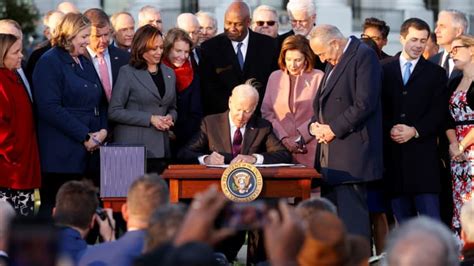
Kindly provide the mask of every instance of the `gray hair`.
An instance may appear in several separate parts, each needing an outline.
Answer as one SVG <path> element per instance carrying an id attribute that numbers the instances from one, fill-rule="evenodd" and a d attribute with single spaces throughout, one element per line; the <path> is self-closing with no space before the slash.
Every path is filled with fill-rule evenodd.
<path id="1" fill-rule="evenodd" d="M 116 27 L 117 19 L 120 15 L 127 15 L 133 19 L 131 20 L 135 23 L 133 16 L 128 12 L 122 11 L 120 12 L 115 13 L 110 17 L 110 21 L 112 26 L 115 31 Z"/>
<path id="2" fill-rule="evenodd" d="M 272 12 L 277 18 L 278 16 L 277 10 L 273 7 L 268 5 L 261 5 L 257 7 L 253 12 L 252 18 L 259 12 L 263 11 L 267 11 Z"/>
<path id="3" fill-rule="evenodd" d="M 458 27 L 462 29 L 464 34 L 468 32 L 468 20 L 466 14 L 458 10 L 452 9 L 447 9 L 439 12 L 438 16 L 442 13 L 446 13 L 450 14 L 452 18 L 452 22 L 455 27 Z"/>
<path id="4" fill-rule="evenodd" d="M 309 35 L 310 40 L 315 38 L 319 40 L 322 43 L 327 43 L 333 39 L 342 39 L 346 38 L 344 36 L 339 29 L 335 26 L 327 24 L 321 24 L 323 25 L 318 25 L 313 28 Z"/>
<path id="5" fill-rule="evenodd" d="M 155 12 L 160 13 L 160 10 L 156 7 L 149 5 L 145 5 L 147 6 L 143 6 L 139 11 L 138 15 L 138 19 L 139 25 L 146 24 L 148 23 L 142 21 L 145 19 L 145 15 L 148 13 Z"/>
<path id="6" fill-rule="evenodd" d="M 460 219 L 461 227 L 464 232 L 466 236 L 466 241 L 469 242 L 474 242 L 474 199 L 473 199 L 468 202 L 464 203 L 463 207 L 461 208 Z"/>
<path id="7" fill-rule="evenodd" d="M 257 87 L 259 86 L 258 82 L 254 79 L 248 79 L 245 83 L 237 86 L 232 90 L 232 94 L 231 97 L 237 96 L 237 95 L 242 97 L 254 97 L 256 104 L 256 106 L 259 100 L 259 94 L 256 88 Z"/>
<path id="8" fill-rule="evenodd" d="M 310 16 L 316 15 L 316 8 L 314 2 L 314 0 L 289 0 L 289 1 L 286 7 L 289 14 L 290 13 L 294 11 L 307 11 L 307 14 Z"/>
<path id="9" fill-rule="evenodd" d="M 217 30 L 218 23 L 217 25 L 217 20 L 213 14 L 209 12 L 201 11 L 200 11 L 195 14 L 195 15 L 198 19 L 201 18 L 202 18 L 206 17 L 212 20 L 214 24 L 214 26 Z"/>
<path id="10" fill-rule="evenodd" d="M 431 218 L 422 216 L 412 219 L 403 224 L 389 235 L 386 247 L 387 255 L 385 259 L 385 265 L 399 265 L 400 257 L 413 255 L 408 265 L 427 265 L 426 259 L 430 259 L 437 262 L 441 266 L 452 266 L 459 265 L 458 256 L 458 251 L 455 239 L 451 231 L 443 224 Z M 438 252 L 433 252 L 433 245 L 439 244 L 443 248 Z M 410 253 L 405 251 L 410 248 L 418 249 Z M 438 244 L 433 242 L 434 239 L 438 240 Z M 400 248 L 404 249 L 401 252 Z"/>

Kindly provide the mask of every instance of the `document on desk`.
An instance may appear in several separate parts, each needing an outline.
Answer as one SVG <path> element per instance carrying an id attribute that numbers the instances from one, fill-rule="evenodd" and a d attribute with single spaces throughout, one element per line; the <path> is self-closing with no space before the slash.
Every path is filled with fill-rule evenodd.
<path id="1" fill-rule="evenodd" d="M 276 164 L 264 164 L 254 165 L 255 167 L 260 168 L 266 168 L 283 167 L 305 167 L 302 165 L 296 164 L 282 163 L 278 163 Z M 218 168 L 226 168 L 230 166 L 229 164 L 224 164 L 222 165 L 206 165 L 207 167 Z"/>

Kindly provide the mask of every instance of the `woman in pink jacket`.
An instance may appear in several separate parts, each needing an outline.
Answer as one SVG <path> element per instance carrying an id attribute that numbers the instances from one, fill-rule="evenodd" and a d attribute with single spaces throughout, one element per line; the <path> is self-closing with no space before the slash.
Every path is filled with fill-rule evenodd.
<path id="1" fill-rule="evenodd" d="M 314 55 L 306 38 L 300 35 L 296 35 L 287 37 L 283 43 L 278 62 L 281 70 L 274 71 L 270 76 L 267 85 L 261 111 L 264 118 L 268 120 L 272 123 L 274 132 L 288 150 L 292 153 L 294 162 L 303 164 L 309 167 L 313 167 L 317 142 L 308 132 L 308 125 L 313 114 L 313 107 L 312 103 L 324 73 L 319 70 L 313 69 Z"/>

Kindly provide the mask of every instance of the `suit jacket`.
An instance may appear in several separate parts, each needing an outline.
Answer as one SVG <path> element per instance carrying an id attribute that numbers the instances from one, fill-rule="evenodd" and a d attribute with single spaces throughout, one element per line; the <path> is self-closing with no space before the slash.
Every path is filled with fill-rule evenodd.
<path id="1" fill-rule="evenodd" d="M 158 115 L 165 116 L 170 114 L 175 122 L 177 118 L 176 104 L 175 75 L 172 69 L 163 64 L 160 64 L 160 72 L 163 76 L 166 90 L 163 99 L 160 95 L 158 89 L 148 71 L 143 69 L 137 69 L 130 65 L 126 65 L 121 68 L 119 74 L 117 81 L 113 89 L 111 100 L 109 104 L 109 119 L 115 122 L 114 135 L 115 142 L 123 144 L 137 144 L 146 146 L 148 158 L 162 158 L 170 156 L 170 148 L 168 132 L 158 130 L 150 123 L 151 115 Z"/>
<path id="2" fill-rule="evenodd" d="M 273 129 L 275 134 L 280 140 L 286 137 L 293 137 L 302 136 L 306 144 L 308 152 L 305 154 L 293 154 L 294 161 L 313 168 L 317 142 L 314 137 L 310 135 L 307 129 L 313 115 L 312 104 L 318 88 L 324 74 L 322 71 L 314 69 L 310 72 L 305 72 L 298 76 L 297 75 L 294 87 L 290 89 L 290 77 L 286 71 L 279 70 L 272 73 L 267 84 L 265 95 L 262 106 L 262 116 L 272 123 Z M 293 102 L 293 110 L 290 110 L 289 101 Z M 294 91 L 290 100 L 290 90 Z"/>
<path id="3" fill-rule="evenodd" d="M 415 67 L 406 85 L 403 85 L 402 76 L 399 60 L 399 54 L 383 62 L 383 86 L 382 101 L 383 105 L 384 155 L 386 170 L 385 176 L 389 190 L 397 196 L 409 194 L 430 193 L 438 193 L 440 189 L 440 177 L 438 165 L 437 140 L 437 135 L 445 120 L 446 111 L 448 107 L 446 83 L 446 75 L 443 68 L 421 57 Z M 390 139 L 390 129 L 397 124 L 403 124 L 415 127 L 419 134 L 419 138 L 413 138 L 402 144 L 398 144 Z"/>
<path id="4" fill-rule="evenodd" d="M 128 64 L 130 59 L 130 53 L 126 51 L 116 47 L 112 44 L 108 46 L 108 51 L 110 58 L 111 65 L 112 79 L 112 87 L 116 84 L 117 78 L 121 67 Z M 86 55 L 89 60 L 92 60 L 91 56 L 88 51 Z"/>
<path id="5" fill-rule="evenodd" d="M 243 83 L 250 78 L 255 78 L 261 85 L 258 89 L 260 97 L 259 104 L 256 111 L 259 112 L 268 78 L 272 71 L 277 70 L 277 62 L 278 54 L 275 39 L 249 30 L 249 42 L 244 64 L 243 71 L 240 68 L 236 54 L 230 39 L 223 33 L 216 36 L 204 42 L 201 46 L 201 57 L 200 68 L 201 86 L 203 98 L 203 110 L 205 115 L 225 112 L 228 108 L 228 100 L 234 87 Z"/>
<path id="6" fill-rule="evenodd" d="M 278 48 L 278 53 L 281 51 L 282 45 L 284 41 L 286 38 L 295 34 L 293 30 L 291 30 L 281 35 L 279 35 L 277 36 Z M 314 57 L 315 59 L 313 63 L 314 68 L 319 70 L 324 71 L 326 67 L 326 63 L 323 63 L 320 59 L 318 55 L 314 54 Z"/>
<path id="7" fill-rule="evenodd" d="M 225 157 L 225 163 L 228 164 L 232 159 L 232 144 L 230 138 L 229 111 L 220 114 L 210 115 L 204 118 L 201 124 L 201 129 L 199 133 L 195 135 L 191 141 L 179 152 L 178 157 L 194 163 L 198 162 L 197 157 L 209 154 L 215 151 L 219 153 Z M 254 115 L 247 124 L 242 143 L 241 150 L 241 154 L 246 155 L 251 155 L 255 153 L 263 155 L 265 164 L 280 163 L 284 163 L 291 162 L 291 155 L 275 136 L 272 131 L 272 126 L 267 120 L 260 118 Z"/>
<path id="8" fill-rule="evenodd" d="M 33 80 L 32 80 L 34 69 L 38 61 L 43 54 L 53 47 L 49 41 L 47 44 L 34 50 L 29 57 L 26 65 L 25 72 L 27 78 L 31 86 L 33 86 Z"/>
<path id="9" fill-rule="evenodd" d="M 60 227 L 58 231 L 59 237 L 59 254 L 69 257 L 73 261 L 73 265 L 77 265 L 83 253 L 87 248 L 87 242 L 83 239 L 78 231 L 70 227 L 64 226 L 66 227 Z"/>
<path id="10" fill-rule="evenodd" d="M 34 98 L 37 109 L 37 115 L 38 121 L 37 126 L 42 172 L 67 173 L 77 173 L 82 174 L 86 169 L 91 154 L 85 148 L 83 144 L 88 133 L 98 131 L 102 129 L 107 129 L 107 114 L 101 82 L 91 62 L 82 56 L 79 57 L 81 65 L 77 64 L 65 49 L 58 47 L 54 47 L 45 53 L 38 62 L 33 74 L 33 81 L 35 85 Z"/>
<path id="11" fill-rule="evenodd" d="M 442 67 L 443 67 L 443 63 L 442 60 L 444 51 L 442 51 L 428 59 L 430 61 Z M 448 87 L 452 81 L 456 78 L 462 75 L 462 71 L 458 69 L 454 68 L 449 77 L 447 83 L 448 81 Z M 446 75 L 446 72 L 445 73 Z"/>
<path id="12" fill-rule="evenodd" d="M 320 170 L 325 180 L 330 184 L 337 184 L 349 182 L 359 182 L 376 180 L 382 177 L 382 125 L 381 117 L 382 113 L 380 101 L 381 85 L 381 67 L 376 54 L 372 49 L 365 45 L 352 35 L 349 46 L 334 69 L 329 63 L 326 68 L 325 75 L 313 104 L 314 115 L 312 120 L 324 124 L 328 124 L 336 136 L 329 144 L 319 145 L 315 161 L 316 169 Z M 321 162 L 320 155 L 324 154 L 325 161 Z M 332 71 L 330 79 L 327 79 L 328 74 Z"/>
<path id="13" fill-rule="evenodd" d="M 81 258 L 78 265 L 97 265 L 95 266 L 103 265 L 126 266 L 134 265 L 133 264 L 134 259 L 141 255 L 144 246 L 146 231 L 144 230 L 138 230 L 134 231 L 129 231 L 115 241 L 103 243 L 88 247 Z"/>

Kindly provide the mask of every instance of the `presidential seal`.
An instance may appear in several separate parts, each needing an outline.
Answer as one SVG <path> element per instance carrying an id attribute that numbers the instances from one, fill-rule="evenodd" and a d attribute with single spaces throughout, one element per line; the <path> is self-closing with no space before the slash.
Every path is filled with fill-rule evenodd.
<path id="1" fill-rule="evenodd" d="M 248 163 L 236 163 L 229 166 L 224 172 L 221 178 L 221 187 L 226 197 L 235 202 L 249 202 L 254 200 L 258 197 L 262 190 L 263 184 L 263 180 L 261 175 L 257 168 L 253 165 Z"/>

